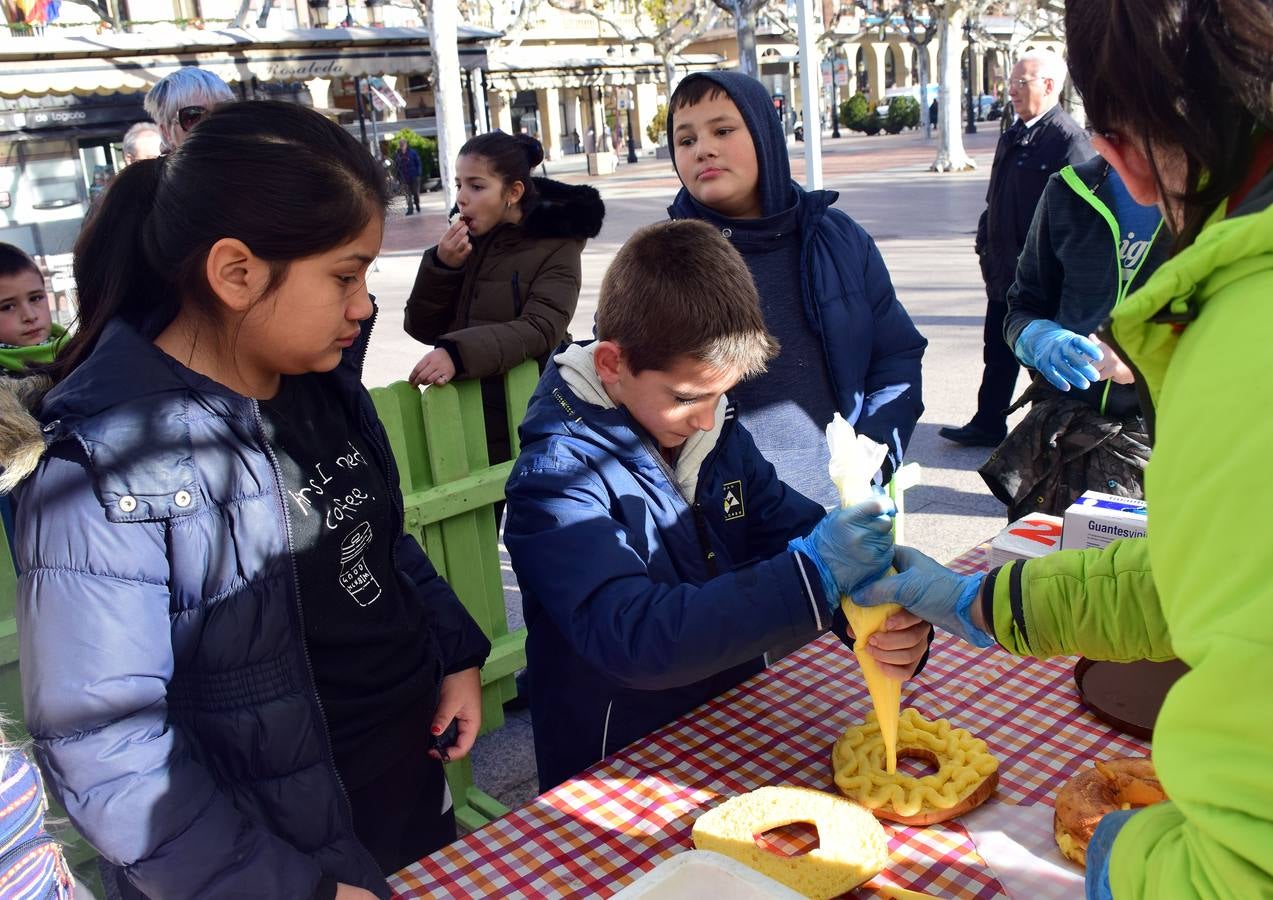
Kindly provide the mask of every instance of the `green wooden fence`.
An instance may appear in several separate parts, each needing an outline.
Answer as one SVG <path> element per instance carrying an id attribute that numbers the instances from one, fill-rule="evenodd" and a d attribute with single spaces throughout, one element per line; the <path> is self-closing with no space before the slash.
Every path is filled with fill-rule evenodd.
<path id="1" fill-rule="evenodd" d="M 510 632 L 507 621 L 493 505 L 504 497 L 504 486 L 513 463 L 488 464 L 480 383 L 464 380 L 444 387 L 432 387 L 422 392 L 402 381 L 370 392 L 388 435 L 401 478 L 407 531 L 415 537 L 492 643 L 492 651 L 482 671 L 482 733 L 497 729 L 504 724 L 503 704 L 515 695 L 514 673 L 525 665 L 525 628 Z M 467 758 L 447 765 L 447 774 L 455 802 L 457 821 L 473 829 L 505 813 L 508 809 L 473 785 L 471 762 Z M 519 448 L 516 432 L 538 379 L 537 365 L 530 360 L 505 375 L 509 427 L 514 458 Z"/>

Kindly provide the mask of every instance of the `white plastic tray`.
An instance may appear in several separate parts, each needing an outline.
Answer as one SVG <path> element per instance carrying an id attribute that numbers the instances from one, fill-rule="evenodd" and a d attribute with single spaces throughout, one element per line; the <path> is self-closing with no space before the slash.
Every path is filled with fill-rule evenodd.
<path id="1" fill-rule="evenodd" d="M 711 851 L 691 850 L 670 858 L 615 895 L 614 900 L 637 900 L 642 897 L 657 900 L 702 900 L 705 896 L 733 900 L 803 900 L 801 895 L 735 860 Z"/>

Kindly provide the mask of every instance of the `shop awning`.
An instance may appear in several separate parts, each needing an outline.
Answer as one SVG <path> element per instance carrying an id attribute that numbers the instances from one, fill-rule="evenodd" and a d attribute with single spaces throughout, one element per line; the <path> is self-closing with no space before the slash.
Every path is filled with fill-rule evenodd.
<path id="1" fill-rule="evenodd" d="M 183 31 L 166 34 L 144 33 L 93 36 L 17 38 L 0 42 L 0 97 L 147 92 L 157 80 L 184 66 L 195 65 L 213 71 L 228 82 L 259 81 L 304 81 L 314 78 L 424 74 L 433 68 L 427 30 L 415 28 L 351 28 L 335 29 Z M 462 25 L 458 36 L 460 65 L 467 69 L 486 67 L 486 42 L 498 37 L 497 32 Z"/>

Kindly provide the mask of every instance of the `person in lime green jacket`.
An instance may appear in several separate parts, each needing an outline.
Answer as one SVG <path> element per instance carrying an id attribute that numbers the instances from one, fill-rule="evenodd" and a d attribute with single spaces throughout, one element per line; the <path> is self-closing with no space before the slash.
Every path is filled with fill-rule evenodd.
<path id="1" fill-rule="evenodd" d="M 1144 483 L 1150 514 L 1147 538 L 1117 541 L 1104 549 L 1060 552 L 977 576 L 959 576 L 910 548 L 896 548 L 898 575 L 860 591 L 854 600 L 869 605 L 892 601 L 981 647 L 997 642 L 1012 653 L 1040 657 L 1075 653 L 1107 660 L 1181 659 L 1190 669 L 1171 689 L 1156 723 L 1152 754 L 1170 802 L 1105 815 L 1087 851 L 1088 898 L 1273 897 L 1273 562 L 1265 519 L 1273 510 L 1273 483 L 1267 475 L 1273 444 L 1273 45 L 1273 4 L 1246 0 L 1070 0 L 1065 13 L 1071 71 L 1095 133 L 1094 146 L 1117 169 L 1137 202 L 1158 204 L 1176 237 L 1175 254 L 1120 307 L 1101 336 L 1134 371 L 1155 445 Z"/>

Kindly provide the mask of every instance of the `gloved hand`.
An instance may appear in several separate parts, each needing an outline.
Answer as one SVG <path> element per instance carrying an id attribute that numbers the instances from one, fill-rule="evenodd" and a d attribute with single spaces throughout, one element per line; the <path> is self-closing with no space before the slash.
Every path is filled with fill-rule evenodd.
<path id="1" fill-rule="evenodd" d="M 956 574 L 914 548 L 900 546 L 895 548 L 893 562 L 899 574 L 870 583 L 854 594 L 853 601 L 862 606 L 873 606 L 890 602 L 899 604 L 914 614 L 978 647 L 989 647 L 995 639 L 972 623 L 969 610 L 978 596 L 984 573 L 968 576 Z"/>
<path id="2" fill-rule="evenodd" d="M 896 509 L 891 500 L 881 495 L 846 508 L 831 511 L 816 525 L 809 535 L 791 540 L 787 549 L 802 553 L 813 562 L 820 575 L 829 610 L 833 612 L 839 605 L 840 595 L 852 595 L 863 585 L 877 578 L 885 572 L 891 563 L 893 554 L 892 519 Z"/>
<path id="3" fill-rule="evenodd" d="M 1085 900 L 1113 900 L 1109 879 L 1110 853 L 1116 836 L 1136 810 L 1115 810 L 1102 817 L 1089 843 L 1086 853 Z"/>
<path id="4" fill-rule="evenodd" d="M 1014 347 L 1014 353 L 1023 364 L 1035 369 L 1060 391 L 1068 391 L 1073 387 L 1086 390 L 1091 384 L 1100 380 L 1100 374 L 1093 364 L 1101 360 L 1103 355 L 1101 349 L 1090 340 L 1064 328 L 1052 320 L 1034 320 L 1021 332 Z"/>

